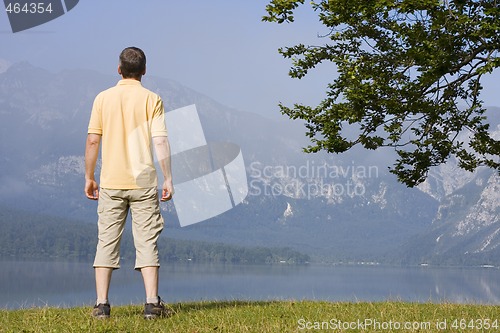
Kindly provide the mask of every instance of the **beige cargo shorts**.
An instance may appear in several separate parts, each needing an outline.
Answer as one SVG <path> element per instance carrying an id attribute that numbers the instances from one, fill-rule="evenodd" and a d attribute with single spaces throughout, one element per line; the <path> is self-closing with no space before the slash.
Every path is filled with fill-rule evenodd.
<path id="1" fill-rule="evenodd" d="M 160 212 L 157 188 L 153 187 L 154 188 L 122 190 L 101 188 L 99 192 L 98 209 L 98 241 L 95 259 L 93 267 L 106 267 L 116 269 L 120 268 L 120 244 L 127 216 L 130 210 L 132 216 L 132 229 L 136 254 L 135 269 L 138 270 L 144 267 L 160 266 L 159 261 L 157 243 L 160 234 L 163 229 L 164 221 Z"/>

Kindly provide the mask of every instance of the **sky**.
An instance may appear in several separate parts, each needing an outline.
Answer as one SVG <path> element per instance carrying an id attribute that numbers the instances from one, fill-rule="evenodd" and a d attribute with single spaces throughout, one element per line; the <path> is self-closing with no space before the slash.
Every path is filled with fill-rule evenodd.
<path id="1" fill-rule="evenodd" d="M 91 69 L 105 74 L 116 75 L 117 59 L 122 49 L 128 46 L 136 46 L 145 50 L 148 60 L 147 74 L 171 79 L 206 95 L 227 106 L 243 111 L 254 112 L 271 118 L 280 117 L 278 103 L 290 105 L 296 102 L 315 105 L 324 97 L 327 83 L 335 79 L 335 68 L 329 64 L 321 65 L 300 80 L 290 78 L 287 74 L 292 62 L 278 54 L 278 48 L 302 43 L 318 45 L 327 42 L 317 36 L 324 34 L 325 30 L 308 4 L 301 7 L 296 16 L 296 23 L 280 25 L 261 21 L 268 0 L 188 0 L 176 1 L 154 0 L 81 0 L 75 8 L 55 20 L 22 32 L 12 33 L 5 10 L 0 12 L 0 58 L 12 63 L 23 61 L 56 72 L 66 69 Z M 500 96 L 497 92 L 496 84 L 500 79 L 500 73 L 495 73 L 484 79 L 483 99 L 486 106 L 500 106 Z"/>

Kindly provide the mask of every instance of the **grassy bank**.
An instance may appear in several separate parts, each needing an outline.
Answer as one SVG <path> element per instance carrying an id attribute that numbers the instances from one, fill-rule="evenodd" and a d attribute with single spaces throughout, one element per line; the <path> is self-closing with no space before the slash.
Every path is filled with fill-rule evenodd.
<path id="1" fill-rule="evenodd" d="M 218 302 L 203 302 L 170 304 L 175 313 L 171 318 L 148 321 L 141 318 L 142 306 L 131 305 L 112 308 L 112 318 L 108 320 L 96 320 L 90 317 L 91 307 L 86 307 L 66 309 L 62 308 L 39 308 L 9 311 L 0 309 L 0 332 L 161 332 L 192 333 L 212 332 L 381 332 L 500 332 L 500 306 L 389 302 L 367 303 L 338 303 L 305 301 L 255 302 L 232 301 Z"/>

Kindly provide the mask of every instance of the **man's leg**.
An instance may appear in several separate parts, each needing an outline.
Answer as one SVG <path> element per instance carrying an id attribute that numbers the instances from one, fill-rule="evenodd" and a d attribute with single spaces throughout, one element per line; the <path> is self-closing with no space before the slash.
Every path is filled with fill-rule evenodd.
<path id="1" fill-rule="evenodd" d="M 108 293 L 113 269 L 119 269 L 120 255 L 120 244 L 126 218 L 128 214 L 128 201 L 125 197 L 125 191 L 101 188 L 98 205 L 98 243 L 94 263 L 97 299 L 97 303 L 105 304 L 108 300 Z"/>
<path id="2" fill-rule="evenodd" d="M 108 303 L 108 296 L 110 283 L 113 269 L 106 267 L 95 267 L 95 278 L 96 284 L 97 304 L 101 303 L 102 304 Z"/>
<path id="3" fill-rule="evenodd" d="M 149 267 L 145 267 L 141 268 L 141 273 L 143 278 L 146 295 L 146 303 L 158 303 L 158 291 L 159 271 L 159 267 L 155 266 L 151 266 Z"/>
<path id="4" fill-rule="evenodd" d="M 146 294 L 146 303 L 144 309 L 144 319 L 152 319 L 160 317 L 167 317 L 172 315 L 173 313 L 170 309 L 166 308 L 164 303 L 158 295 L 159 266 L 148 266 L 140 269 L 143 277 Z"/>
<path id="5" fill-rule="evenodd" d="M 146 301 L 144 313 L 144 317 L 148 319 L 169 315 L 158 295 L 159 267 L 159 261 L 157 243 L 158 239 L 163 228 L 164 222 L 160 212 L 157 188 L 135 190 L 137 195 L 130 202 L 130 207 L 132 214 L 132 228 L 136 253 L 136 260 L 135 269 L 141 271 L 144 283 L 146 295 Z"/>

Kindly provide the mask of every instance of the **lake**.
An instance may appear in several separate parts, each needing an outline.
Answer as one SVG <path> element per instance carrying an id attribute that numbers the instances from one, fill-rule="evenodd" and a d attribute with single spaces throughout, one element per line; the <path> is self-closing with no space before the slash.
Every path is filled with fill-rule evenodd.
<path id="1" fill-rule="evenodd" d="M 500 270 L 495 268 L 396 267 L 361 265 L 249 265 L 186 263 L 164 263 L 160 270 L 160 294 L 167 303 L 186 301 L 217 300 L 301 300 L 352 301 L 372 301 L 395 300 L 422 302 L 442 302 L 488 304 L 500 304 Z M 62 307 L 92 305 L 95 300 L 94 278 L 92 263 L 48 262 L 2 262 L 0 273 L 0 308 L 13 309 L 38 306 L 58 306 Z M 122 263 L 122 268 L 114 272 L 110 290 L 110 301 L 112 305 L 139 304 L 145 302 L 141 274 L 133 270 L 132 263 Z"/>

